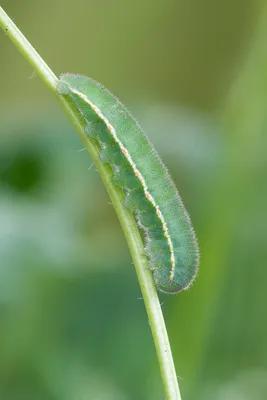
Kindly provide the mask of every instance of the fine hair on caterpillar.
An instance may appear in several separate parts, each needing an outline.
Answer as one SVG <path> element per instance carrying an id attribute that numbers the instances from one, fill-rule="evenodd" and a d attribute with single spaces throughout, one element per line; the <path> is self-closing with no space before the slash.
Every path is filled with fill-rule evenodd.
<path id="1" fill-rule="evenodd" d="M 115 184 L 122 188 L 125 194 L 124 204 L 133 214 L 140 229 L 144 230 L 145 238 L 145 253 L 149 261 L 148 266 L 152 271 L 157 288 L 161 291 L 168 293 L 176 293 L 188 288 L 196 276 L 199 260 L 198 245 L 190 219 L 179 194 L 166 168 L 152 144 L 146 136 L 137 122 L 131 115 L 122 103 L 101 85 L 90 78 L 80 75 L 62 74 L 58 86 L 58 93 L 68 98 L 80 113 L 85 125 L 85 132 L 91 139 L 96 140 L 100 147 L 100 158 L 102 162 L 110 165 L 113 171 L 113 179 Z"/>

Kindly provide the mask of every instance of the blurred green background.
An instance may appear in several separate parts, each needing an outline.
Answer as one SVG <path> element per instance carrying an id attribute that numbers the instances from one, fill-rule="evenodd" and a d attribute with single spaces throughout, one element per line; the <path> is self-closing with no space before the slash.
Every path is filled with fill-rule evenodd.
<path id="1" fill-rule="evenodd" d="M 190 290 L 175 296 L 160 295 L 184 400 L 262 400 L 267 398 L 267 262 L 267 135 L 267 6 L 266 1 L 244 0 L 138 0 L 134 1 L 116 0 L 49 0 L 45 2 L 30 0 L 3 0 L 1 4 L 55 72 L 76 72 L 91 76 L 113 91 L 134 113 L 161 154 L 177 185 L 192 218 L 200 242 L 201 262 L 198 278 Z M 53 96 L 2 32 L 0 36 L 0 349 L 0 400 L 164 400 L 164 394 L 149 326 L 135 273 L 121 229 L 99 177 L 77 135 Z"/>

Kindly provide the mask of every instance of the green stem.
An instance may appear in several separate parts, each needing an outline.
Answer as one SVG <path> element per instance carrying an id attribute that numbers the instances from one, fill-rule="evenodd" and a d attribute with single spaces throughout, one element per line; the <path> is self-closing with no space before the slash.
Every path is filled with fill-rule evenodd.
<path id="1" fill-rule="evenodd" d="M 98 156 L 98 149 L 96 145 L 85 136 L 83 123 L 77 112 L 70 102 L 57 94 L 56 88 L 57 88 L 58 79 L 44 61 L 0 6 L 0 25 L 17 48 L 34 68 L 44 82 L 57 96 L 63 108 L 68 115 L 90 155 L 103 181 L 117 214 L 126 238 L 134 263 L 146 308 L 159 362 L 167 400 L 180 400 L 181 398 L 174 364 L 166 328 L 159 301 L 151 273 L 147 267 L 147 261 L 143 254 L 143 243 L 138 228 L 132 215 L 123 205 L 124 197 L 122 191 L 112 183 L 112 176 L 110 168 L 102 163 Z"/>

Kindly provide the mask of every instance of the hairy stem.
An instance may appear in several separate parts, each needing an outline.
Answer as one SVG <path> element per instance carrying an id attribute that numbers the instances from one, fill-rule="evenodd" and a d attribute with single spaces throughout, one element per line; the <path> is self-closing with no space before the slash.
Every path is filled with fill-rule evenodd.
<path id="1" fill-rule="evenodd" d="M 69 101 L 58 95 L 56 90 L 58 81 L 57 78 L 48 66 L 0 6 L 0 25 L 17 48 L 33 67 L 47 86 L 54 92 L 78 133 L 89 153 L 102 179 L 114 206 L 126 238 L 134 263 L 145 304 L 158 358 L 167 400 L 181 400 L 180 393 L 169 341 L 161 308 L 151 273 L 147 267 L 147 261 L 143 254 L 144 249 L 141 237 L 133 217 L 129 211 L 123 205 L 124 196 L 122 191 L 112 183 L 112 176 L 110 168 L 102 163 L 98 156 L 98 147 L 85 135 L 83 122 L 75 109 Z"/>

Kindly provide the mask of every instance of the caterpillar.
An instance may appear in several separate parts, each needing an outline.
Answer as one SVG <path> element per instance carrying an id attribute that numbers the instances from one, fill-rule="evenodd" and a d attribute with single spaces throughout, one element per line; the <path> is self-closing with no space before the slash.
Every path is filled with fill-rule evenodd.
<path id="1" fill-rule="evenodd" d="M 85 133 L 91 139 L 96 140 L 100 147 L 100 160 L 112 167 L 114 183 L 122 188 L 125 194 L 124 206 L 128 208 L 133 214 L 139 227 L 143 230 L 145 238 L 145 253 L 148 258 L 148 267 L 152 270 L 155 283 L 158 290 L 167 293 L 177 293 L 189 287 L 196 275 L 199 262 L 199 255 L 196 237 L 186 210 L 175 186 L 165 166 L 153 146 L 136 121 L 120 101 L 101 85 L 92 79 L 81 75 L 67 74 L 61 74 L 57 89 L 59 94 L 68 98 L 78 111 L 85 124 Z"/>

